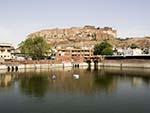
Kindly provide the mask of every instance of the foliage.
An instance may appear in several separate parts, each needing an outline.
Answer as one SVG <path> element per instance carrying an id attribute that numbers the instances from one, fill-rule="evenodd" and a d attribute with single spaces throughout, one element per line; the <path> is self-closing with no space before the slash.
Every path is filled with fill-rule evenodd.
<path id="1" fill-rule="evenodd" d="M 112 46 L 106 41 L 103 42 L 99 44 L 96 44 L 94 48 L 94 55 L 112 55 L 113 53 Z"/>
<path id="2" fill-rule="evenodd" d="M 130 46 L 131 49 L 135 49 L 139 47 L 135 44 L 133 42 Z"/>
<path id="3" fill-rule="evenodd" d="M 113 51 L 111 47 L 110 47 L 103 49 L 104 50 L 100 53 L 103 55 L 113 55 Z"/>
<path id="4" fill-rule="evenodd" d="M 149 54 L 149 49 L 148 48 L 144 48 L 143 50 L 142 48 L 143 54 Z"/>
<path id="5" fill-rule="evenodd" d="M 50 51 L 50 45 L 45 41 L 43 37 L 38 36 L 34 36 L 36 37 L 26 39 L 25 41 L 21 42 L 21 44 L 19 45 L 21 49 L 21 53 L 25 54 L 25 55 L 29 56 L 33 59 L 41 59 L 47 56 L 48 56 L 48 55 Z"/>

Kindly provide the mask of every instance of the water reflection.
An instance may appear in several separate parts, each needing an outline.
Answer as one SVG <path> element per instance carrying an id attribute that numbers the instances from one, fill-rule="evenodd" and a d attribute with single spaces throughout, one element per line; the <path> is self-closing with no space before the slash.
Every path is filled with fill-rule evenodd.
<path id="1" fill-rule="evenodd" d="M 15 78 L 15 76 L 11 75 L 13 74 L 7 73 L 5 74 L 0 74 L 0 87 L 10 87 L 12 84 Z"/>
<path id="2" fill-rule="evenodd" d="M 105 73 L 105 75 L 109 76 L 110 75 L 114 77 L 117 77 L 117 79 L 121 79 L 123 80 L 128 79 L 131 83 L 133 86 L 147 85 L 148 87 L 150 84 L 150 71 L 149 69 L 133 68 L 122 68 L 124 69 L 116 68 L 105 68 L 101 70 Z"/>
<path id="3" fill-rule="evenodd" d="M 103 75 L 97 71 L 78 70 L 55 70 L 57 71 L 52 70 L 48 72 L 35 72 L 21 73 L 17 76 L 19 76 L 19 83 L 20 91 L 24 94 L 31 96 L 42 97 L 48 93 L 65 93 L 80 94 L 89 95 L 94 94 L 98 92 L 105 92 L 109 93 L 114 92 L 112 91 L 116 89 L 116 83 L 113 78 L 113 77 L 110 76 L 110 77 Z M 77 74 L 81 77 L 79 79 L 75 79 L 73 78 L 73 74 Z M 55 75 L 57 79 L 51 79 L 52 75 Z"/>
<path id="4" fill-rule="evenodd" d="M 52 93 L 70 93 L 74 94 L 91 95 L 98 93 L 105 93 L 110 94 L 117 90 L 118 85 L 118 81 L 126 80 L 130 81 L 131 86 L 134 87 L 140 86 L 144 84 L 145 85 L 149 86 L 150 82 L 150 75 L 149 77 L 150 71 L 148 70 L 130 69 L 110 68 L 102 68 L 104 69 L 94 70 L 79 70 L 81 69 L 73 70 L 56 70 L 42 71 L 34 72 L 36 71 L 30 72 L 14 73 L 12 74 L 8 73 L 0 75 L 0 87 L 10 87 L 16 81 L 19 85 L 19 91 L 23 94 L 28 96 L 39 97 L 43 97 L 47 94 Z M 81 77 L 78 79 L 73 79 L 72 75 L 77 74 Z M 56 79 L 51 79 L 52 74 L 56 76 Z"/>
<path id="5" fill-rule="evenodd" d="M 95 85 L 96 83 L 99 88 L 100 86 L 100 89 L 104 89 L 108 92 L 110 93 L 115 89 L 116 89 L 117 84 L 115 83 L 117 83 L 113 77 L 111 76 L 106 76 L 102 74 L 98 74 L 100 75 L 95 75 Z"/>
<path id="6" fill-rule="evenodd" d="M 20 78 L 20 82 L 19 80 L 20 84 L 19 86 L 22 93 L 23 92 L 25 94 L 30 95 L 28 96 L 40 97 L 44 96 L 48 89 L 49 81 L 48 82 L 48 77 L 40 73 L 39 75 L 39 73 L 37 74 L 33 73 L 31 76 L 25 75 L 21 77 Z"/>
<path id="7" fill-rule="evenodd" d="M 73 70 L 72 69 L 66 70 L 67 69 L 61 70 L 54 70 L 44 71 L 42 70 L 22 72 L 12 73 L 8 73 L 0 74 L 0 111 L 3 113 L 48 113 L 52 112 L 61 113 L 61 112 L 68 113 L 72 113 L 76 112 L 81 113 L 99 113 L 100 111 L 104 113 L 112 113 L 112 111 L 115 113 L 146 113 L 149 111 L 150 93 L 150 70 L 140 69 L 131 69 L 109 68 L 102 68 L 98 70 L 86 70 L 81 69 Z M 79 79 L 74 79 L 73 74 L 80 75 Z M 51 79 L 52 75 L 56 75 L 56 79 Z"/>

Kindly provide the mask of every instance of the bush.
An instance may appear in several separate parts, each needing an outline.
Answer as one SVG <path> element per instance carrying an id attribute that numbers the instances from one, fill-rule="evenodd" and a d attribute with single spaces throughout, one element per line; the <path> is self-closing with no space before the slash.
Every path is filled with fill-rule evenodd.
<path id="1" fill-rule="evenodd" d="M 99 44 L 96 44 L 94 47 L 94 55 L 112 55 L 113 53 L 112 46 L 106 41 L 103 42 Z"/>

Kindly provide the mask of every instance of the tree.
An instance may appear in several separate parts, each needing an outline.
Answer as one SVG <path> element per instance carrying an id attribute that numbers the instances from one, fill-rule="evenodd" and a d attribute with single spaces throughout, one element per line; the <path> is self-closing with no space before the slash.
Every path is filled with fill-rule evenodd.
<path id="1" fill-rule="evenodd" d="M 94 47 L 94 55 L 112 55 L 113 53 L 112 46 L 106 41 L 103 42 L 98 44 L 97 43 Z"/>
<path id="2" fill-rule="evenodd" d="M 135 49 L 139 47 L 135 44 L 133 42 L 130 46 L 131 49 Z"/>
<path id="3" fill-rule="evenodd" d="M 45 41 L 43 37 L 39 36 L 34 36 L 36 37 L 26 39 L 25 41 L 21 42 L 21 44 L 19 44 L 19 45 L 21 49 L 21 53 L 25 54 L 25 55 L 29 56 L 33 59 L 41 59 L 47 57 L 50 52 L 50 48 L 51 48 L 49 44 Z"/>
<path id="4" fill-rule="evenodd" d="M 103 49 L 104 50 L 100 53 L 103 55 L 113 55 L 113 51 L 111 47 L 110 47 Z"/>

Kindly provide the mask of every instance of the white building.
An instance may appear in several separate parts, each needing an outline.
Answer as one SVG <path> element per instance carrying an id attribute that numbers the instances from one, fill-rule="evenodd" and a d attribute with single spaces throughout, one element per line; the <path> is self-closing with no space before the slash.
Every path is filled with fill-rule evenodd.
<path id="1" fill-rule="evenodd" d="M 137 48 L 136 49 L 126 48 L 122 49 L 124 48 L 116 48 L 113 50 L 117 50 L 113 53 L 116 55 L 124 55 L 129 56 L 138 55 L 142 55 L 143 51 L 141 49 Z"/>
<path id="2" fill-rule="evenodd" d="M 142 55 L 142 50 L 137 48 L 135 49 L 128 48 L 124 50 L 124 55 Z"/>
<path id="3" fill-rule="evenodd" d="M 12 44 L 6 43 L 0 43 L 0 58 L 6 60 L 10 60 L 15 58 L 13 54 L 11 53 L 14 53 L 14 46 L 13 48 Z"/>
<path id="4" fill-rule="evenodd" d="M 114 53 L 112 54 L 117 55 L 124 55 L 124 49 L 120 48 L 116 48 L 114 47 L 113 49 Z"/>

